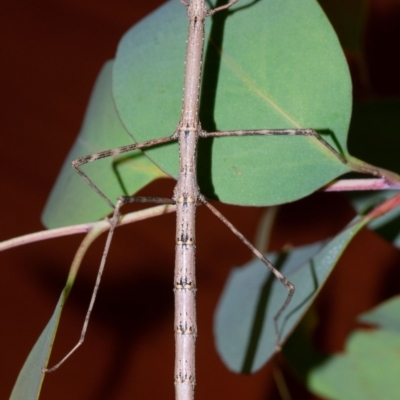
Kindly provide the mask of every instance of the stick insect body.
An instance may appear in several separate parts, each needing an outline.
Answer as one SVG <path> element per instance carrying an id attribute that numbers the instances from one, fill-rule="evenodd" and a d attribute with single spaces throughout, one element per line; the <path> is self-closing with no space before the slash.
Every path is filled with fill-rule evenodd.
<path id="1" fill-rule="evenodd" d="M 83 343 L 89 320 L 100 282 L 114 230 L 120 220 L 120 209 L 123 204 L 136 202 L 147 203 L 176 204 L 176 246 L 174 279 L 175 317 L 174 327 L 176 347 L 175 354 L 175 370 L 174 375 L 176 396 L 177 400 L 194 400 L 195 374 L 195 344 L 197 333 L 195 296 L 196 292 L 195 261 L 195 216 L 197 203 L 205 205 L 232 230 L 269 269 L 288 291 L 285 302 L 274 317 L 277 349 L 280 347 L 280 336 L 277 322 L 280 316 L 289 303 L 294 293 L 295 288 L 234 226 L 213 207 L 199 191 L 196 173 L 196 159 L 197 143 L 200 138 L 213 137 L 259 135 L 267 136 L 284 135 L 314 136 L 342 162 L 347 163 L 345 159 L 312 129 L 288 129 L 212 132 L 203 131 L 198 117 L 204 43 L 204 27 L 205 19 L 216 12 L 224 10 L 235 4 L 239 0 L 232 0 L 224 5 L 209 11 L 206 7 L 205 0 L 180 0 L 187 9 L 189 25 L 186 54 L 184 88 L 182 114 L 176 130 L 171 136 L 130 145 L 84 157 L 73 161 L 72 166 L 85 181 L 115 210 L 110 222 L 111 228 L 109 232 L 90 304 L 86 315 L 79 342 L 75 346 L 61 361 L 51 368 L 43 368 L 43 372 L 50 372 L 56 369 Z M 120 197 L 115 206 L 81 169 L 80 166 L 88 162 L 138 149 L 143 149 L 172 141 L 178 141 L 180 155 L 179 174 L 172 199 L 152 197 Z"/>

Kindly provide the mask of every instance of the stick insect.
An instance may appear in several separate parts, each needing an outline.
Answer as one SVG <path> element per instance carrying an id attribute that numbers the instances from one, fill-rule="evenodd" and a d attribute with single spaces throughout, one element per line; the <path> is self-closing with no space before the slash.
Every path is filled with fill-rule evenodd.
<path id="1" fill-rule="evenodd" d="M 175 306 L 174 330 L 175 334 L 175 370 L 174 374 L 176 399 L 181 400 L 194 399 L 194 390 L 196 381 L 195 370 L 195 345 L 197 333 L 195 296 L 197 291 L 195 272 L 195 217 L 197 205 L 204 205 L 226 225 L 266 266 L 282 284 L 287 291 L 286 299 L 274 317 L 277 351 L 281 345 L 278 322 L 282 313 L 288 306 L 294 294 L 295 288 L 230 222 L 201 194 L 197 183 L 196 168 L 197 142 L 201 138 L 256 135 L 263 136 L 286 135 L 313 136 L 342 162 L 347 163 L 344 158 L 312 129 L 288 129 L 242 130 L 215 132 L 207 132 L 203 130 L 198 117 L 204 45 L 204 26 L 206 18 L 218 12 L 224 11 L 239 1 L 231 0 L 226 4 L 213 9 L 207 9 L 205 0 L 179 0 L 187 10 L 189 25 L 186 51 L 182 114 L 176 130 L 172 135 L 101 152 L 74 160 L 72 166 L 89 185 L 114 211 L 110 221 L 111 227 L 109 232 L 91 300 L 85 319 L 79 341 L 63 359 L 51 368 L 44 368 L 42 372 L 53 372 L 83 343 L 91 314 L 115 228 L 120 220 L 120 208 L 127 203 L 143 203 L 172 204 L 176 205 L 176 232 L 174 286 Z M 178 141 L 180 155 L 179 174 L 172 198 L 143 197 L 125 196 L 118 198 L 115 205 L 81 169 L 82 165 L 103 158 L 167 143 L 173 141 Z"/>

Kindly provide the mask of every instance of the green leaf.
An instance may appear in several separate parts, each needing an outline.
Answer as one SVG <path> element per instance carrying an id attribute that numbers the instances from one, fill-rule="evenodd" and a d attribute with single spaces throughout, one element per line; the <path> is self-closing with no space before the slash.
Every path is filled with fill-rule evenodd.
<path id="1" fill-rule="evenodd" d="M 385 330 L 392 331 L 400 334 L 400 299 L 399 295 L 392 298 L 380 304 L 380 305 L 369 311 L 360 315 L 357 319 L 361 322 L 376 325 Z"/>
<path id="2" fill-rule="evenodd" d="M 362 315 L 359 319 L 364 322 L 368 322 L 381 325 L 382 329 L 364 331 L 359 329 L 349 336 L 344 354 L 333 356 L 310 372 L 308 382 L 310 389 L 316 393 L 330 399 L 339 399 L 354 400 L 363 399 L 367 400 L 384 399 L 398 399 L 400 368 L 399 358 L 400 348 L 400 321 L 399 317 L 400 299 L 397 297 L 367 313 Z"/>
<path id="3" fill-rule="evenodd" d="M 330 24 L 315 0 L 287 0 L 283 3 L 277 0 L 240 3 L 228 14 L 218 13 L 206 23 L 206 52 L 200 114 L 203 128 L 208 131 L 221 130 L 310 127 L 318 130 L 329 143 L 346 155 L 347 133 L 351 110 L 351 84 L 347 65 L 337 38 Z M 349 169 L 314 139 L 302 137 L 244 137 L 201 140 L 199 147 L 198 175 L 202 193 L 225 202 L 246 205 L 271 205 L 295 200 L 311 193 Z M 113 91 L 118 112 L 124 125 L 138 142 L 170 135 L 174 132 L 180 118 L 187 23 L 186 11 L 180 2 L 172 0 L 128 31 L 120 43 L 113 71 Z M 145 151 L 153 161 L 171 176 L 178 177 L 178 152 L 177 143 Z"/>
<path id="4" fill-rule="evenodd" d="M 45 328 L 31 351 L 20 372 L 11 395 L 10 400 L 33 400 L 39 398 L 41 387 L 45 376 L 42 372 L 42 368 L 46 368 L 51 353 L 63 307 L 74 282 L 78 270 L 84 255 L 91 244 L 100 234 L 109 228 L 109 224 L 105 221 L 101 221 L 87 233 L 83 241 L 76 254 L 70 269 L 66 284 L 62 292 L 53 314 Z"/>
<path id="5" fill-rule="evenodd" d="M 20 372 L 10 397 L 10 400 L 19 400 L 23 399 L 30 400 L 38 399 L 45 374 L 42 373 L 41 369 L 47 365 L 60 317 L 61 312 L 65 301 L 64 291 L 61 295 L 54 312 L 51 318 L 31 351 Z"/>
<path id="6" fill-rule="evenodd" d="M 89 221 L 95 221 L 110 213 L 110 208 L 87 184 L 72 168 L 71 161 L 83 156 L 133 143 L 133 139 L 129 135 L 124 128 L 115 109 L 111 88 L 111 77 L 113 62 L 106 63 L 99 75 L 94 88 L 80 133 L 67 157 L 63 167 L 46 205 L 42 218 L 44 225 L 49 228 L 71 225 Z M 158 177 L 165 176 L 142 152 L 136 151 L 116 158 L 111 157 L 87 164 L 82 168 L 107 196 L 112 200 L 121 195 L 134 193 Z"/>
<path id="7" fill-rule="evenodd" d="M 287 292 L 281 283 L 274 279 L 263 263 L 255 259 L 247 265 L 233 270 L 228 279 L 216 311 L 214 326 L 217 350 L 228 368 L 236 372 L 248 373 L 255 372 L 264 365 L 275 352 L 276 344 L 273 318 L 284 302 Z M 343 252 L 354 236 L 367 222 L 366 217 L 354 221 L 345 229 L 326 244 L 318 243 L 294 249 L 287 257 L 281 269 L 284 274 L 296 287 L 296 291 L 289 306 L 279 319 L 279 327 L 281 339 L 285 340 L 299 322 L 311 304 Z M 277 254 L 267 256 L 274 263 L 277 259 Z M 278 260 L 277 265 L 282 265 Z"/>

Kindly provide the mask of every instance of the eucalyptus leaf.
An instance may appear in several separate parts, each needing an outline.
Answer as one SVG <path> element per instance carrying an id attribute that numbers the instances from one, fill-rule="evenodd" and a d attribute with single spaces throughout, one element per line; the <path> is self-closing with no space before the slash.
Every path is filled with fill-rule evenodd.
<path id="1" fill-rule="evenodd" d="M 318 130 L 330 144 L 346 155 L 347 132 L 351 113 L 351 83 L 346 62 L 336 36 L 328 20 L 315 0 L 269 0 L 252 2 L 241 1 L 228 13 L 218 13 L 206 23 L 206 49 L 200 113 L 203 128 L 208 131 L 220 130 L 312 127 Z M 269 205 L 292 201 L 307 195 L 350 169 L 312 138 L 300 137 L 238 137 L 202 140 L 199 146 L 198 176 L 202 193 L 228 203 L 247 205 Z M 180 116 L 185 52 L 185 38 L 187 30 L 186 10 L 178 0 L 171 0 L 128 31 L 120 42 L 113 72 L 113 91 L 117 109 L 124 125 L 138 142 L 174 134 Z M 171 176 L 178 177 L 178 149 L 176 143 L 147 150 L 146 154 L 162 169 Z"/>
<path id="2" fill-rule="evenodd" d="M 46 366 L 49 358 L 51 349 L 53 344 L 61 313 L 65 299 L 65 294 L 64 291 L 61 295 L 54 312 L 46 327 L 45 328 L 32 349 L 20 372 L 10 397 L 10 400 L 34 400 L 39 398 L 40 392 L 44 377 L 45 376 L 42 372 L 42 368 Z"/>
<path id="3" fill-rule="evenodd" d="M 105 221 L 101 221 L 88 232 L 78 249 L 72 264 L 71 265 L 66 284 L 54 311 L 48 323 L 32 349 L 19 374 L 11 395 L 10 400 L 34 400 L 39 398 L 40 392 L 45 375 L 42 371 L 42 368 L 46 368 L 49 360 L 63 308 L 74 282 L 82 260 L 87 250 L 96 238 L 103 232 L 108 229 L 108 223 Z"/>
<path id="4" fill-rule="evenodd" d="M 88 107 L 81 131 L 65 161 L 62 170 L 48 200 L 42 216 L 42 221 L 46 227 L 51 228 L 98 220 L 111 212 L 110 208 L 88 185 L 74 170 L 71 165 L 71 161 L 83 156 L 133 143 L 133 140 L 126 131 L 117 114 L 112 96 L 111 85 L 113 62 L 109 61 L 104 66 L 96 82 Z M 107 196 L 113 201 L 121 195 L 134 193 L 158 177 L 165 176 L 142 152 L 136 151 L 125 155 L 110 157 L 84 165 L 82 168 Z"/>
<path id="5" fill-rule="evenodd" d="M 382 303 L 373 309 L 365 313 L 361 314 L 357 319 L 361 322 L 376 325 L 382 329 L 395 332 L 400 334 L 400 296 L 396 296 Z"/>
<path id="6" fill-rule="evenodd" d="M 328 399 L 339 399 L 354 400 L 363 399 L 367 400 L 384 399 L 397 399 L 399 395 L 399 385 L 400 365 L 398 356 L 400 351 L 400 321 L 399 317 L 400 305 L 400 298 L 396 297 L 377 307 L 373 310 L 362 315 L 359 320 L 370 323 L 378 324 L 382 328 L 374 330 L 358 330 L 352 333 L 347 340 L 345 353 L 331 357 L 308 372 L 308 386 L 314 392 Z"/>
<path id="7" fill-rule="evenodd" d="M 251 373 L 256 371 L 264 365 L 276 351 L 276 338 L 274 328 L 274 317 L 286 298 L 287 292 L 281 283 L 274 278 L 266 267 L 258 259 L 254 259 L 248 264 L 232 271 L 225 286 L 215 314 L 214 331 L 217 349 L 222 359 L 229 369 L 238 373 Z M 324 244 L 318 243 L 294 249 L 281 264 L 277 258 L 277 254 L 266 255 L 272 262 L 282 266 L 280 269 L 284 274 L 297 288 L 289 306 L 279 319 L 280 340 L 285 341 L 310 306 L 343 252 L 354 236 L 367 222 L 366 218 L 359 218 L 351 223 L 339 234 Z"/>

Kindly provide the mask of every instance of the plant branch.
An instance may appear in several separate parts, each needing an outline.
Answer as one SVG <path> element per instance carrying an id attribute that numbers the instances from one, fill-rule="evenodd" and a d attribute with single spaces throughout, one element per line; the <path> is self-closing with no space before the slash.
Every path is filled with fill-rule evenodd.
<path id="1" fill-rule="evenodd" d="M 10 239 L 0 243 L 0 251 L 8 250 L 14 247 L 49 239 L 82 233 L 86 233 L 95 228 L 100 229 L 105 232 L 110 228 L 110 224 L 107 219 L 95 222 L 76 225 L 53 229 L 41 231 L 34 233 L 21 236 L 16 238 Z M 123 216 L 118 226 L 124 225 L 143 220 L 149 218 L 173 212 L 175 212 L 175 206 L 171 205 L 162 205 L 130 213 Z"/>
<path id="2" fill-rule="evenodd" d="M 389 181 L 388 179 L 384 178 L 374 178 L 370 179 L 347 179 L 337 180 L 333 181 L 321 190 L 328 192 L 351 191 L 376 190 L 386 190 L 391 189 L 396 190 L 400 190 L 400 182 Z"/>
<path id="3" fill-rule="evenodd" d="M 40 241 L 66 236 L 88 232 L 95 227 L 105 232 L 111 227 L 107 219 L 99 221 L 41 231 L 25 235 L 7 240 L 0 243 L 0 251 L 6 250 L 23 245 Z M 384 178 L 373 178 L 371 179 L 349 179 L 335 180 L 320 190 L 327 192 L 355 191 L 372 190 L 400 190 L 400 182 L 389 181 Z M 175 212 L 175 206 L 171 205 L 162 205 L 127 214 L 122 217 L 118 226 L 127 224 L 168 213 Z"/>

